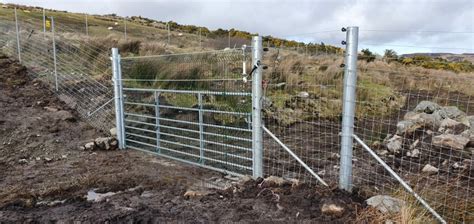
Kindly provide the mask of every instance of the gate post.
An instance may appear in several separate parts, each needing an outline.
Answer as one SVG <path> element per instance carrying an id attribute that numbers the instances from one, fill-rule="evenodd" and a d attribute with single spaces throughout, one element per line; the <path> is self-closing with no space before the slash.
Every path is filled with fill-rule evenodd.
<path id="1" fill-rule="evenodd" d="M 354 122 L 355 112 L 356 89 L 357 79 L 357 66 L 358 44 L 358 27 L 348 27 L 346 35 L 346 48 L 345 57 L 344 80 L 343 104 L 342 121 L 342 127 L 341 142 L 339 184 L 339 188 L 351 192 L 352 188 L 352 163 L 353 141 Z"/>
<path id="2" fill-rule="evenodd" d="M 117 48 L 112 48 L 112 66 L 113 76 L 114 90 L 115 106 L 116 126 L 117 134 L 117 138 L 119 145 L 119 149 L 125 149 L 125 140 L 124 125 L 123 102 L 122 83 L 120 63 L 120 56 Z"/>
<path id="3" fill-rule="evenodd" d="M 55 87 L 56 93 L 58 90 L 58 83 L 57 66 L 57 61 L 56 50 L 55 33 L 55 25 L 54 18 L 55 17 L 51 16 L 51 24 L 52 36 L 53 54 L 54 71 L 55 83 Z"/>
<path id="4" fill-rule="evenodd" d="M 155 93 L 154 91 L 155 103 L 155 117 L 156 135 L 156 151 L 157 153 L 161 153 L 161 145 L 160 120 L 160 92 L 156 91 Z"/>
<path id="5" fill-rule="evenodd" d="M 252 40 L 252 65 L 256 68 L 252 76 L 252 141 L 252 147 L 253 151 L 252 155 L 253 163 L 253 178 L 263 177 L 263 150 L 262 119 L 261 113 L 262 95 L 262 66 L 260 66 L 262 58 L 263 51 L 262 44 L 262 36 L 254 36 Z"/>

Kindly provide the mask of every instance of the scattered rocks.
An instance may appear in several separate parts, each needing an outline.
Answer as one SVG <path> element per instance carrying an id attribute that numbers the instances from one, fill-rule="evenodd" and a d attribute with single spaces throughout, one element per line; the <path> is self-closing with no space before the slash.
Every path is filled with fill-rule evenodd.
<path id="1" fill-rule="evenodd" d="M 205 196 L 206 194 L 206 193 L 198 191 L 188 190 L 188 192 L 187 190 L 183 196 L 187 199 L 190 199 L 198 197 Z"/>
<path id="2" fill-rule="evenodd" d="M 446 134 L 443 134 L 433 137 L 432 142 L 432 144 L 438 146 L 442 147 L 446 147 L 458 150 L 462 150 L 466 147 L 470 140 L 470 139 L 462 135 Z"/>
<path id="3" fill-rule="evenodd" d="M 303 91 L 299 93 L 298 92 L 298 97 L 303 98 L 308 98 L 309 97 L 309 93 L 304 91 Z"/>
<path id="4" fill-rule="evenodd" d="M 96 138 L 93 142 L 89 142 L 84 145 L 85 146 L 80 147 L 80 149 L 88 151 L 103 150 L 116 150 L 118 147 L 118 141 L 113 137 L 98 137 L 100 138 Z"/>
<path id="5" fill-rule="evenodd" d="M 430 174 L 434 174 L 438 173 L 439 169 L 429 164 L 427 164 L 423 167 L 422 172 L 425 173 Z"/>
<path id="6" fill-rule="evenodd" d="M 50 107 L 46 106 L 47 107 L 43 107 L 46 111 L 51 112 L 56 112 L 60 109 L 58 109 L 54 107 Z"/>
<path id="7" fill-rule="evenodd" d="M 415 121 L 411 120 L 405 120 L 397 123 L 396 128 L 397 126 L 397 135 L 411 134 L 417 130 L 418 129 L 422 127 L 422 125 Z"/>
<path id="8" fill-rule="evenodd" d="M 407 156 L 410 157 L 415 158 L 419 157 L 420 153 L 420 151 L 416 148 L 415 148 L 411 151 L 407 152 Z"/>
<path id="9" fill-rule="evenodd" d="M 345 211 L 344 207 L 332 203 L 330 204 L 324 203 L 321 208 L 321 212 L 326 215 L 335 216 L 341 216 L 344 212 Z"/>
<path id="10" fill-rule="evenodd" d="M 450 118 L 445 118 L 447 119 L 442 120 L 440 124 L 440 126 L 438 130 L 439 132 L 447 134 L 459 134 L 461 133 L 468 128 L 466 125 L 460 122 L 454 120 Z"/>
<path id="11" fill-rule="evenodd" d="M 405 203 L 403 200 L 386 195 L 376 195 L 366 200 L 367 205 L 368 205 L 375 208 L 382 213 L 386 214 L 389 213 L 396 213 L 400 212 Z"/>
<path id="12" fill-rule="evenodd" d="M 20 159 L 18 162 L 18 163 L 23 165 L 28 163 L 28 160 L 24 159 Z"/>
<path id="13" fill-rule="evenodd" d="M 275 184 L 279 186 L 284 185 L 282 184 L 289 182 L 284 179 L 285 178 L 274 176 L 270 176 L 266 178 L 265 177 L 264 182 L 268 183 L 272 183 Z"/>

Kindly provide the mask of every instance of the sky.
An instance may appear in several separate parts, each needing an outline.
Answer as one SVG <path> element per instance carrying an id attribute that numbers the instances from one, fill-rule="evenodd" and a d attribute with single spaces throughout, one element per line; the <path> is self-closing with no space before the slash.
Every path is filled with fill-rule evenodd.
<path id="1" fill-rule="evenodd" d="M 207 27 L 211 29 L 221 28 L 226 29 L 233 28 L 263 35 L 268 35 L 307 42 L 325 43 L 340 46 L 340 42 L 345 39 L 345 34 L 340 31 L 342 27 L 353 26 L 358 26 L 360 30 L 359 43 L 359 49 L 368 48 L 378 53 L 382 53 L 386 49 L 394 49 L 397 53 L 432 52 L 474 53 L 474 0 L 315 0 L 165 0 L 33 0 L 0 0 L 0 2 L 21 4 L 76 12 L 98 14 L 106 14 L 115 13 L 121 16 L 141 16 L 162 21 L 175 21 L 181 24 L 189 24 Z"/>

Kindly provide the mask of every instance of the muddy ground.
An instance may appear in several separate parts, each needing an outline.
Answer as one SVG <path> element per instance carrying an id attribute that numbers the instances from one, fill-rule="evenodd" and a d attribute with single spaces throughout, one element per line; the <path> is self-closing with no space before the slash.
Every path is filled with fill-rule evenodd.
<path id="1" fill-rule="evenodd" d="M 78 221 L 87 223 L 120 222 L 175 222 L 198 223 L 231 222 L 251 223 L 290 222 L 325 223 L 346 223 L 355 220 L 357 212 L 364 208 L 363 200 L 360 196 L 347 194 L 333 189 L 311 187 L 303 184 L 287 183 L 280 185 L 273 182 L 260 180 L 232 181 L 225 178 L 223 174 L 174 162 L 133 150 L 113 151 L 83 151 L 79 147 L 98 137 L 104 136 L 79 118 L 66 105 L 59 101 L 46 85 L 28 76 L 27 69 L 0 55 L 0 223 L 24 223 L 67 222 Z M 320 212 L 323 204 L 335 204 L 344 208 L 342 212 L 329 214 Z M 218 183 L 226 183 L 227 188 L 209 188 L 213 185 L 224 186 Z"/>

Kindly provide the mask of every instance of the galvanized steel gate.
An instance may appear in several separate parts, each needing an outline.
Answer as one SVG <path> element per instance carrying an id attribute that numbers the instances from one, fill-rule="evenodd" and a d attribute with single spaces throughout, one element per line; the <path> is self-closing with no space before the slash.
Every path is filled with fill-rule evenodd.
<path id="1" fill-rule="evenodd" d="M 262 154 L 261 103 L 261 69 L 259 65 L 262 54 L 261 37 L 255 37 L 250 48 L 244 46 L 242 49 L 158 56 L 148 56 L 120 58 L 117 49 L 113 49 L 112 54 L 115 94 L 117 134 L 121 148 L 129 148 L 147 152 L 199 166 L 236 175 L 252 175 L 256 177 L 262 176 Z M 242 71 L 246 71 L 248 67 L 252 68 L 252 82 L 243 82 Z M 252 63 L 246 61 L 252 58 Z"/>

